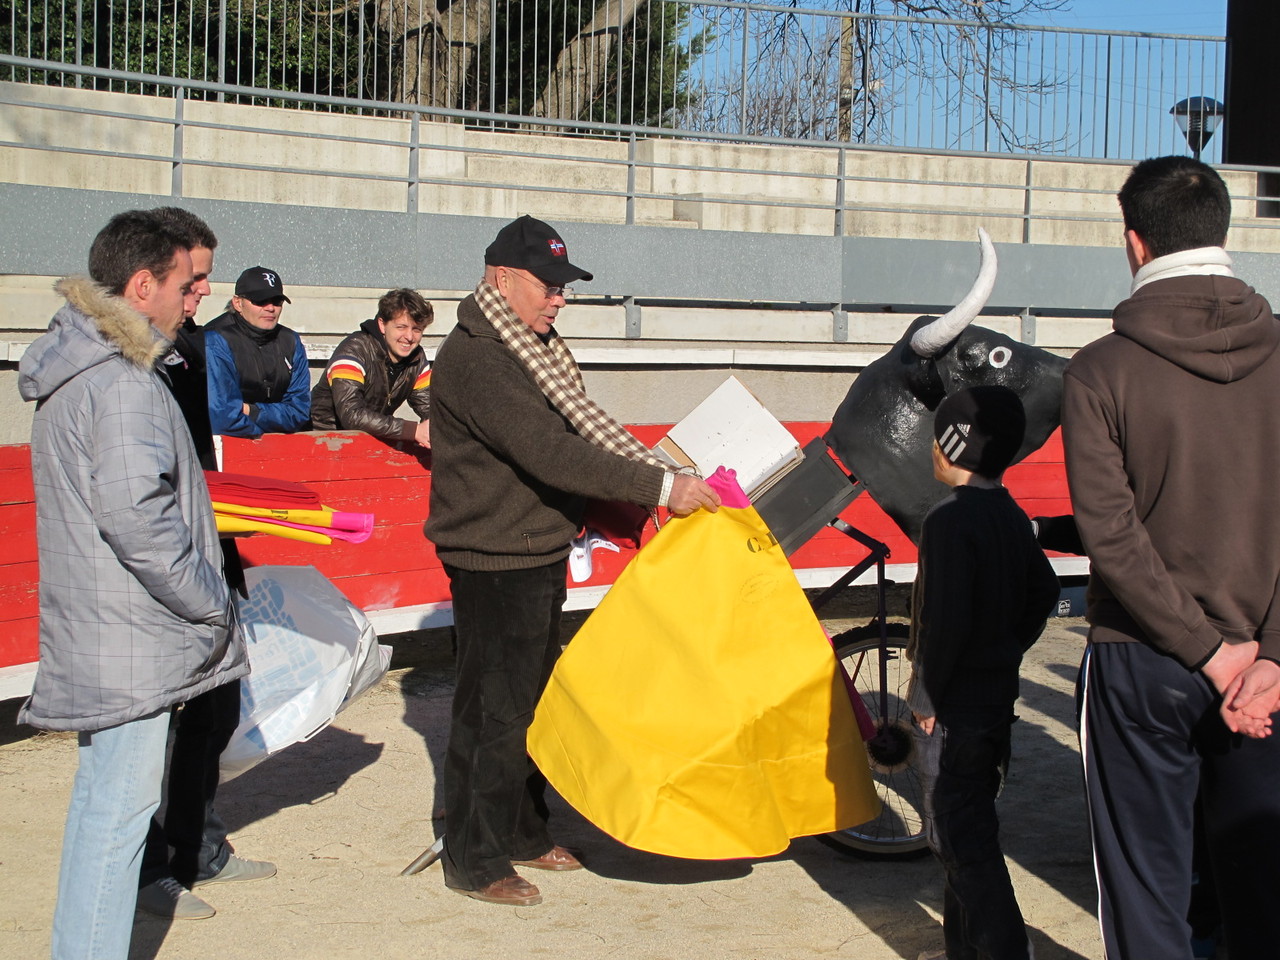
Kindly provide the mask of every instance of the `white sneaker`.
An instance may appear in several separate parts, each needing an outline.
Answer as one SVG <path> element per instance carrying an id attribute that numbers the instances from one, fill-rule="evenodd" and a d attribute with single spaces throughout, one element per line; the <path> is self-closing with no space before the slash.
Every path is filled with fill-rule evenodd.
<path id="1" fill-rule="evenodd" d="M 586 529 L 582 536 L 572 540 L 569 561 L 570 574 L 573 582 L 580 583 L 589 579 L 593 572 L 593 564 L 592 553 L 599 548 L 614 552 L 620 552 L 620 546 L 593 529 Z"/>
<path id="2" fill-rule="evenodd" d="M 137 909 L 153 915 L 168 919 L 205 919 L 214 917 L 216 913 L 215 909 L 201 898 L 188 890 L 172 877 L 166 877 L 139 888 L 137 900 Z"/>

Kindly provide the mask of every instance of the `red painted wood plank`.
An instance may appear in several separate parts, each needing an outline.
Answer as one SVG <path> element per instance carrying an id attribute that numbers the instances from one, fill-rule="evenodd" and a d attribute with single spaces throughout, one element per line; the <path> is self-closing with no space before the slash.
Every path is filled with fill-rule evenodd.
<path id="1" fill-rule="evenodd" d="M 13 445 L 0 445 L 0 504 L 31 503 L 34 499 L 29 444 L 15 444 Z"/>
<path id="2" fill-rule="evenodd" d="M 286 435 L 272 434 L 253 440 L 223 437 L 223 469 L 230 472 L 273 477 L 307 483 L 331 480 L 364 480 L 424 476 L 430 467 L 430 454 L 415 447 L 411 453 L 407 447 L 387 443 L 357 431 L 338 431 Z"/>
<path id="3" fill-rule="evenodd" d="M 0 559 L 0 565 L 35 562 L 37 558 L 37 545 L 35 527 L 35 513 L 34 502 L 9 504 L 0 503 L 0 542 L 4 543 L 3 555 Z"/>
<path id="4" fill-rule="evenodd" d="M 38 657 L 38 621 L 35 616 L 14 620 L 5 620 L 0 631 L 0 666 L 8 666 L 35 662 Z"/>
<path id="5" fill-rule="evenodd" d="M 16 621 L 36 616 L 38 612 L 38 564 L 32 560 L 27 562 L 0 564 L 0 622 Z"/>
<path id="6" fill-rule="evenodd" d="M 367 611 L 384 610 L 448 600 L 450 596 L 447 577 L 441 567 L 430 570 L 417 571 L 408 576 L 376 572 L 358 576 L 337 578 L 333 581 L 353 603 Z"/>

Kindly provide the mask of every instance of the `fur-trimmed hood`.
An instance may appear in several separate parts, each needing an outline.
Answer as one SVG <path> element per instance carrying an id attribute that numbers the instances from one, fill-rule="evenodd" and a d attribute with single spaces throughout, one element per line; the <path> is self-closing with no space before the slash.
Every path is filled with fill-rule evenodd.
<path id="1" fill-rule="evenodd" d="M 108 293 L 104 287 L 87 277 L 74 276 L 60 279 L 53 288 L 68 301 L 55 315 L 46 333 L 28 347 L 20 364 L 19 390 L 25 401 L 40 400 L 51 395 L 71 378 L 89 368 L 118 356 L 140 369 L 151 370 L 157 358 L 168 350 L 170 342 L 122 298 Z"/>

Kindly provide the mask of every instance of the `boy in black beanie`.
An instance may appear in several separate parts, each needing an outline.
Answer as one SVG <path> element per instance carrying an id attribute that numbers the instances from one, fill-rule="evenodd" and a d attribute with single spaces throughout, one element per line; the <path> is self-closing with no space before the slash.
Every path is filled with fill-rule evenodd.
<path id="1" fill-rule="evenodd" d="M 1010 754 L 1010 737 L 1022 655 L 1038 637 L 1060 593 L 1056 576 L 1035 538 L 1031 522 L 1000 482 L 1022 444 L 1026 423 L 1022 404 L 1012 390 L 994 386 L 970 388 L 945 398 L 935 413 L 934 476 L 954 490 L 931 509 L 923 525 L 913 597 L 913 621 L 908 653 L 914 667 L 908 699 L 919 730 L 920 765 L 925 788 L 925 817 L 930 846 L 944 867 L 944 951 L 923 951 L 918 960 L 1029 960 L 1030 944 L 999 843 L 995 802 Z"/>

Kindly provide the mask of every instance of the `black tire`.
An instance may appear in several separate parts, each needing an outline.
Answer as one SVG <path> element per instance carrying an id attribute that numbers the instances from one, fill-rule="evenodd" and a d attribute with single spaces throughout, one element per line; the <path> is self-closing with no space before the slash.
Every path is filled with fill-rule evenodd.
<path id="1" fill-rule="evenodd" d="M 906 689 L 910 674 L 910 664 L 906 657 L 907 623 L 889 623 L 887 645 L 882 649 L 878 621 L 834 637 L 838 659 L 877 726 L 877 736 L 866 745 L 876 791 L 882 802 L 882 813 L 872 821 L 818 837 L 821 841 L 843 853 L 869 859 L 908 859 L 925 855 L 928 851 L 923 822 L 923 787 L 914 760 L 914 738 L 911 714 L 906 701 Z M 882 652 L 886 671 L 885 696 L 882 700 L 880 678 Z"/>

